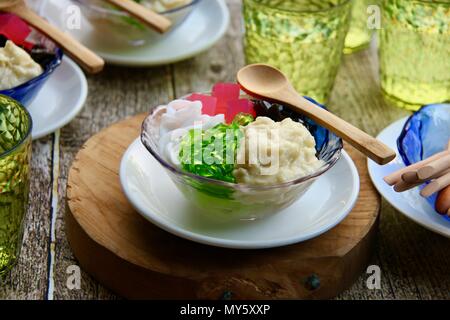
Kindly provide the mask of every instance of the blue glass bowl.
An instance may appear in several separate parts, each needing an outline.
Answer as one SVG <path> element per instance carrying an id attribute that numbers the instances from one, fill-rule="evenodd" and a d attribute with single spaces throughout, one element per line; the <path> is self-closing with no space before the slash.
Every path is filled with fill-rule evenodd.
<path id="1" fill-rule="evenodd" d="M 398 149 L 404 163 L 407 166 L 420 161 L 446 149 L 448 141 L 450 140 L 450 103 L 436 104 L 424 106 L 418 111 L 413 114 L 407 121 L 397 141 Z M 436 199 L 436 194 L 426 199 L 434 208 Z"/>
<path id="2" fill-rule="evenodd" d="M 8 96 L 18 101 L 27 108 L 32 102 L 49 77 L 60 64 L 61 64 L 63 53 L 61 49 L 57 47 L 47 39 L 42 39 L 41 45 L 48 49 L 55 54 L 55 58 L 45 66 L 44 72 L 40 75 L 18 86 L 5 90 L 0 90 L 0 94 Z"/>

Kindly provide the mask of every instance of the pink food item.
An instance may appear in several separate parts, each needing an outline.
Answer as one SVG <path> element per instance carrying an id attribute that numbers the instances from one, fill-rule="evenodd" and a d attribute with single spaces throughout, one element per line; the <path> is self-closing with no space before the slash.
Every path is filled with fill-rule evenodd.
<path id="1" fill-rule="evenodd" d="M 235 100 L 239 99 L 240 93 L 240 87 L 238 84 L 232 83 L 219 83 L 215 84 L 212 90 L 212 94 L 213 96 L 218 98 L 219 101 L 222 101 Z"/>
<path id="2" fill-rule="evenodd" d="M 216 108 L 217 104 L 217 98 L 212 96 L 194 93 L 188 97 L 187 96 L 187 100 L 192 101 L 198 101 L 202 102 L 202 114 L 213 116 L 219 113 L 217 112 Z"/>
<path id="3" fill-rule="evenodd" d="M 227 110 L 225 114 L 225 119 L 226 123 L 231 123 L 236 115 L 240 113 L 246 113 L 250 114 L 255 117 L 256 117 L 256 113 L 253 107 L 253 103 L 250 100 L 246 99 L 237 99 L 239 100 L 234 100 L 228 101 L 227 106 Z"/>
<path id="4" fill-rule="evenodd" d="M 218 83 L 213 87 L 212 96 L 195 93 L 186 98 L 190 101 L 198 101 L 202 102 L 202 114 L 213 116 L 220 114 L 224 114 L 226 123 L 231 123 L 235 116 L 240 113 L 247 113 L 256 117 L 256 113 L 253 104 L 249 99 L 240 99 L 240 85 L 233 83 Z"/>
<path id="5" fill-rule="evenodd" d="M 227 104 L 229 101 L 238 100 L 240 95 L 240 85 L 233 83 L 217 83 L 213 88 L 212 95 L 218 99 L 216 111 L 218 113 L 222 113 L 226 114 L 228 106 Z"/>
<path id="6" fill-rule="evenodd" d="M 30 33 L 31 33 L 31 29 L 28 24 L 18 17 L 12 14 L 0 14 L 0 35 L 2 35 L 8 39 L 12 41 L 17 45 L 22 47 L 29 48 L 30 44 L 26 40 Z"/>

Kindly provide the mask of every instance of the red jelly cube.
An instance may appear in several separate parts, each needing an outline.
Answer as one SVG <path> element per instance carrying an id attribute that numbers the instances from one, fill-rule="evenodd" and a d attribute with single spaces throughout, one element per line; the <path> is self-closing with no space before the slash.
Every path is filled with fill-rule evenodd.
<path id="1" fill-rule="evenodd" d="M 218 101 L 216 109 L 216 114 L 226 114 L 227 112 L 227 103 L 223 101 Z"/>
<path id="2" fill-rule="evenodd" d="M 248 102 L 248 109 L 247 113 L 251 114 L 255 119 L 257 115 L 257 114 L 254 108 L 254 105 L 252 101 L 250 100 L 248 100 L 249 104 Z"/>
<path id="3" fill-rule="evenodd" d="M 22 20 L 18 17 L 12 14 L 0 14 L 0 35 L 2 35 L 8 39 L 12 41 L 19 46 L 26 46 L 30 45 L 26 42 L 26 39 L 31 32 L 31 28 Z"/>
<path id="4" fill-rule="evenodd" d="M 204 114 L 212 116 L 216 115 L 217 98 L 216 97 L 200 94 L 195 93 L 186 98 L 186 99 L 190 101 L 198 101 L 202 102 L 202 114 Z"/>
<path id="5" fill-rule="evenodd" d="M 250 100 L 246 99 L 237 99 L 239 100 L 228 101 L 227 106 L 227 112 L 225 113 L 225 117 L 226 123 L 231 123 L 236 115 L 240 113 L 245 113 L 252 114 L 255 118 L 256 114 L 254 110 L 253 105 L 253 104 Z"/>
<path id="6" fill-rule="evenodd" d="M 213 96 L 218 98 L 219 101 L 224 100 L 222 101 L 238 100 L 240 95 L 240 87 L 238 84 L 232 83 L 218 83 L 213 87 L 212 94 Z"/>
<path id="7" fill-rule="evenodd" d="M 213 88 L 212 95 L 218 99 L 216 110 L 216 114 L 222 114 L 220 113 L 226 114 L 228 107 L 228 101 L 238 100 L 240 95 L 240 85 L 233 83 L 217 83 Z"/>

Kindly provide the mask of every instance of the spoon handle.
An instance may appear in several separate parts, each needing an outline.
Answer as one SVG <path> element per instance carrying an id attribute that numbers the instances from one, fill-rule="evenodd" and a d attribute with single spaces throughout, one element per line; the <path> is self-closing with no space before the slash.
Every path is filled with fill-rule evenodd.
<path id="1" fill-rule="evenodd" d="M 163 33 L 169 30 L 172 24 L 170 20 L 163 16 L 147 8 L 132 0 L 103 0 L 127 12 L 144 23 L 158 32 Z"/>
<path id="2" fill-rule="evenodd" d="M 87 48 L 85 47 L 69 35 L 61 31 L 49 23 L 29 8 L 24 3 L 6 8 L 5 10 L 18 16 L 35 28 L 50 38 L 62 48 L 64 49 L 66 53 L 72 57 L 87 73 L 98 73 L 104 68 L 104 60 Z"/>
<path id="3" fill-rule="evenodd" d="M 335 115 L 324 109 L 318 107 L 297 93 L 290 90 L 289 92 L 283 94 L 283 98 L 280 102 L 288 103 L 291 107 L 295 108 L 299 112 L 308 116 L 319 124 L 333 132 L 364 154 L 377 163 L 381 165 L 387 164 L 396 157 L 396 152 L 380 141 Z"/>

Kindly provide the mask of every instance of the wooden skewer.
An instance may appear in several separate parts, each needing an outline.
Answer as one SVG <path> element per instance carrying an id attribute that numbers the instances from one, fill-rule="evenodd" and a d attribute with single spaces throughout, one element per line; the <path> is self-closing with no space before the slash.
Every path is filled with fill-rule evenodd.
<path id="1" fill-rule="evenodd" d="M 417 171 L 409 171 L 402 174 L 401 179 L 405 182 L 411 184 L 413 184 L 419 182 L 420 179 L 418 178 Z"/>
<path id="2" fill-rule="evenodd" d="M 450 139 L 447 146 L 447 150 L 450 151 Z"/>
<path id="3" fill-rule="evenodd" d="M 416 170 L 431 162 L 440 158 L 446 155 L 449 155 L 450 153 L 449 151 L 444 151 L 439 153 L 438 153 L 426 159 L 399 170 L 385 177 L 384 176 L 384 181 L 390 185 L 392 186 L 393 185 L 397 183 L 401 178 L 404 173 L 414 170 Z"/>
<path id="4" fill-rule="evenodd" d="M 403 178 L 404 175 L 402 175 L 402 179 L 397 182 L 394 186 L 394 190 L 398 192 L 403 192 L 411 189 L 421 185 L 427 181 L 428 180 L 436 179 L 440 177 L 445 174 L 450 173 L 450 169 L 447 170 L 441 174 L 434 176 L 429 179 L 424 180 L 418 179 L 414 180 L 410 177 L 409 181 L 405 181 Z"/>
<path id="5" fill-rule="evenodd" d="M 405 181 L 405 182 L 410 184 L 423 183 L 429 180 L 432 180 L 440 177 L 450 172 L 450 168 L 446 170 L 435 175 L 431 177 L 426 179 L 422 179 L 418 178 L 417 171 L 413 171 L 403 174 L 401 180 Z"/>
<path id="6" fill-rule="evenodd" d="M 435 193 L 440 191 L 446 187 L 450 185 L 450 173 L 448 173 L 436 179 L 429 184 L 423 189 L 422 188 L 421 195 L 424 197 L 428 197 Z"/>
<path id="7" fill-rule="evenodd" d="M 421 168 L 420 167 L 417 171 L 418 178 L 422 180 L 430 179 L 431 177 L 436 175 L 450 168 L 450 154 L 449 154 L 431 162 Z"/>
<path id="8" fill-rule="evenodd" d="M 127 12 L 131 15 L 155 30 L 158 32 L 163 33 L 169 30 L 172 24 L 170 20 L 163 16 L 151 10 L 132 0 L 103 0 L 110 3 Z"/>
<path id="9" fill-rule="evenodd" d="M 413 183 L 408 183 L 403 180 L 401 180 L 394 185 L 394 191 L 399 192 L 403 192 L 414 188 L 419 186 L 423 184 L 423 182 Z"/>

